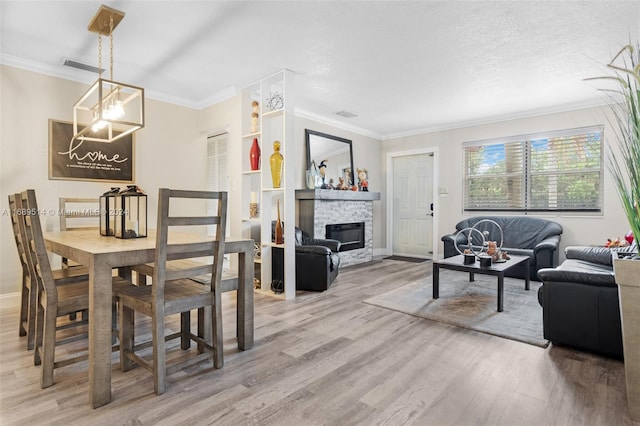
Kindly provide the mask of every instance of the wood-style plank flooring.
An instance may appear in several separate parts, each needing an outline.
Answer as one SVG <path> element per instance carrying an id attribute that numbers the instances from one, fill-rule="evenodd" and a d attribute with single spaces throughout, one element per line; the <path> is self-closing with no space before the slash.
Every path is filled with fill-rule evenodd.
<path id="1" fill-rule="evenodd" d="M 541 348 L 406 315 L 361 303 L 367 298 L 417 280 L 430 280 L 430 264 L 384 260 L 370 265 L 344 269 L 330 290 L 323 293 L 300 293 L 294 301 L 286 302 L 256 293 L 255 348 L 244 352 L 237 351 L 235 335 L 235 295 L 224 293 L 225 366 L 218 370 L 203 364 L 170 375 L 166 394 L 155 396 L 151 374 L 140 367 L 125 373 L 119 370 L 117 353 L 113 354 L 112 403 L 94 410 L 89 407 L 87 393 L 87 366 L 85 362 L 55 370 L 53 387 L 39 389 L 39 367 L 32 366 L 33 353 L 26 350 L 24 337 L 18 337 L 18 309 L 0 310 L 0 425 L 178 425 L 380 425 L 470 425 L 485 424 L 524 425 L 634 425 L 627 413 L 623 362 L 559 347 Z M 79 349 L 86 342 L 81 342 L 67 350 Z M 538 284 L 532 282 L 532 298 Z M 144 339 L 144 331 L 135 334 Z"/>

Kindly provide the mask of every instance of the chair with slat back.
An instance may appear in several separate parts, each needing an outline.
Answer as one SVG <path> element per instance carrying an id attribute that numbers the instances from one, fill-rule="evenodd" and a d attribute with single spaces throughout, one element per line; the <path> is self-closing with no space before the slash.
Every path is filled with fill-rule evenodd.
<path id="1" fill-rule="evenodd" d="M 26 207 L 24 218 L 25 232 L 25 248 L 29 252 L 27 257 L 30 274 L 35 278 L 34 283 L 38 290 L 36 313 L 36 331 L 34 361 L 36 365 L 41 365 L 41 388 L 53 385 L 53 373 L 54 369 L 87 359 L 87 353 L 55 360 L 55 346 L 86 337 L 86 332 L 57 339 L 56 332 L 61 330 L 86 324 L 86 320 L 66 323 L 61 325 L 57 325 L 57 318 L 89 309 L 89 300 L 88 280 L 77 281 L 56 286 L 56 280 L 50 266 L 39 216 L 35 192 L 34 190 L 26 190 L 20 194 L 22 205 Z M 119 286 L 129 285 L 123 278 L 113 277 L 114 292 Z"/>
<path id="2" fill-rule="evenodd" d="M 205 359 L 210 359 L 216 368 L 222 367 L 223 359 L 220 283 L 222 274 L 225 237 L 227 192 L 191 191 L 160 189 L 159 196 L 155 259 L 152 284 L 147 286 L 130 285 L 117 291 L 119 301 L 120 359 L 121 371 L 128 371 L 135 362 L 151 371 L 154 376 L 154 391 L 158 394 L 164 393 L 167 387 L 166 376 L 179 369 Z M 134 310 L 152 318 L 152 334 L 153 360 L 146 359 L 135 352 L 133 335 L 134 325 Z M 170 205 L 178 207 L 195 200 L 217 203 L 217 213 L 204 216 L 171 216 L 169 209 Z M 215 235 L 198 238 L 198 242 L 175 242 L 169 233 L 169 228 L 214 225 Z M 181 349 L 189 349 L 191 339 L 197 343 L 197 354 L 179 363 L 167 365 L 165 339 L 168 340 L 181 337 Z M 165 337 L 164 317 L 181 313 L 181 331 Z M 167 268 L 167 261 L 209 258 L 209 264 L 185 262 L 185 269 Z M 191 334 L 189 315 L 191 310 L 198 310 L 198 335 Z M 207 285 L 202 285 L 188 278 L 211 273 L 211 279 Z M 210 308 L 210 315 L 205 315 L 205 308 Z"/>
<path id="3" fill-rule="evenodd" d="M 36 320 L 35 322 L 36 309 L 37 285 L 34 276 L 31 275 L 28 263 L 30 260 L 27 249 L 24 217 L 27 210 L 26 204 L 23 205 L 21 193 L 9 195 L 10 214 L 16 245 L 22 268 L 22 281 L 21 294 L 20 317 L 19 336 L 27 336 L 27 349 L 30 350 L 34 347 Z M 88 279 L 88 270 L 85 268 L 72 268 L 74 269 L 56 270 L 52 271 L 56 286 Z"/>
<path id="4" fill-rule="evenodd" d="M 23 239 L 20 228 L 20 222 L 23 211 L 20 194 L 9 194 L 9 203 L 11 222 L 19 258 L 21 263 L 22 275 L 19 336 L 27 336 L 27 349 L 33 349 L 35 330 L 35 302 L 36 292 L 32 290 L 32 280 L 28 267 L 25 249 L 23 243 Z"/>
<path id="5" fill-rule="evenodd" d="M 99 218 L 100 213 L 99 206 L 99 199 L 93 198 L 78 198 L 60 197 L 59 203 L 60 230 L 64 231 L 84 229 L 92 229 L 99 230 L 99 224 L 95 223 Z M 66 268 L 70 266 L 76 266 L 79 264 L 62 257 L 62 267 Z"/>

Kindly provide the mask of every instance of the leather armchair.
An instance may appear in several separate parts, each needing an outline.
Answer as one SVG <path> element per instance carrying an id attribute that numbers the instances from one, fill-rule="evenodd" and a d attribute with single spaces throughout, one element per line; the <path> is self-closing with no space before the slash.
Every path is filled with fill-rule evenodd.
<path id="1" fill-rule="evenodd" d="M 555 344 L 564 345 L 621 359 L 623 354 L 621 323 L 619 307 L 618 291 L 613 270 L 612 250 L 601 247 L 575 247 L 565 248 L 566 260 L 558 267 L 538 270 L 538 277 L 543 283 L 538 292 L 538 300 L 543 309 L 543 323 L 544 337 Z"/>
<path id="2" fill-rule="evenodd" d="M 324 291 L 328 289 L 338 275 L 340 262 L 340 258 L 338 252 L 341 244 L 339 240 L 327 239 L 313 239 L 296 226 L 295 230 L 296 274 L 296 289 L 310 291 Z M 283 266 L 284 262 L 283 255 L 284 250 L 275 248 L 272 253 L 272 275 L 274 279 L 283 279 Z M 275 235 L 275 222 L 272 222 L 272 236 Z"/>

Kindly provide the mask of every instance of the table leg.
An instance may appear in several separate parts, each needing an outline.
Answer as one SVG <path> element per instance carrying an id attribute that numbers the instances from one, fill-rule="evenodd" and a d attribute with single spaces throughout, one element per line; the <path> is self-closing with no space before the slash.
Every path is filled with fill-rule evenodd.
<path id="1" fill-rule="evenodd" d="M 503 309 L 503 303 L 504 281 L 504 274 L 499 274 L 498 276 L 498 280 L 497 301 L 497 311 L 502 313 Z"/>
<path id="2" fill-rule="evenodd" d="M 88 392 L 90 405 L 95 408 L 105 405 L 111 401 L 111 355 L 112 349 L 111 342 L 112 332 L 111 328 L 112 320 L 112 268 L 94 257 L 89 264 L 89 354 L 88 366 L 89 386 Z"/>
<path id="3" fill-rule="evenodd" d="M 434 263 L 433 266 L 432 281 L 433 279 L 433 291 L 432 298 L 434 299 L 438 299 L 439 297 L 439 269 L 440 269 L 438 264 Z"/>
<path id="4" fill-rule="evenodd" d="M 237 321 L 238 347 L 242 350 L 246 350 L 253 347 L 254 339 L 254 300 L 253 279 L 254 275 L 253 252 L 253 244 L 248 244 L 246 248 L 238 253 L 238 279 L 237 302 Z"/>
<path id="5" fill-rule="evenodd" d="M 469 275 L 469 280 L 470 282 L 474 282 L 475 280 L 475 274 L 474 272 L 470 272 Z"/>
<path id="6" fill-rule="evenodd" d="M 527 258 L 526 262 L 525 263 L 525 290 L 530 290 L 530 258 Z"/>

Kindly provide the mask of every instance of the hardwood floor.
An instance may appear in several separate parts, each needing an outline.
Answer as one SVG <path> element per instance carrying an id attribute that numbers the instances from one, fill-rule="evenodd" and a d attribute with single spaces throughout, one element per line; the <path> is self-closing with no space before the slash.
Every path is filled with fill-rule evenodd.
<path id="1" fill-rule="evenodd" d="M 33 352 L 25 350 L 23 338 L 18 337 L 18 309 L 0 310 L 0 424 L 5 425 L 63 424 L 68 425 L 173 425 L 180 424 L 251 425 L 405 425 L 483 424 L 528 425 L 634 425 L 628 416 L 622 362 L 559 347 L 541 348 L 406 315 L 362 303 L 366 298 L 417 280 L 430 280 L 430 264 L 383 260 L 368 266 L 343 269 L 331 289 L 323 293 L 301 293 L 294 301 L 286 302 L 256 294 L 255 344 L 252 350 L 238 352 L 235 337 L 235 295 L 223 294 L 225 349 L 225 366 L 219 370 L 199 364 L 169 376 L 167 392 L 160 396 L 154 395 L 152 375 L 140 367 L 125 373 L 119 371 L 117 353 L 113 354 L 112 403 L 94 410 L 88 404 L 86 362 L 56 369 L 52 388 L 39 389 L 39 368 L 32 366 Z M 68 350 L 79 350 L 87 341 L 82 341 Z M 170 320 L 169 327 L 178 327 L 178 318 Z"/>

